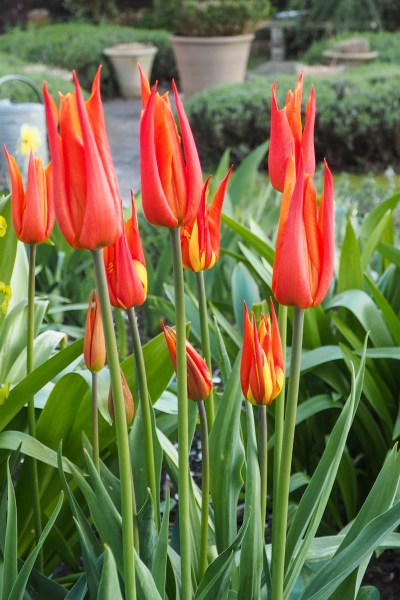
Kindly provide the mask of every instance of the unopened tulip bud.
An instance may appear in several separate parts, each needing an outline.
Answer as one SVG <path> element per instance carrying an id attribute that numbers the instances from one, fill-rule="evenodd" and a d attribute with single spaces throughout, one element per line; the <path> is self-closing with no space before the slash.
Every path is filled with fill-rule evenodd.
<path id="1" fill-rule="evenodd" d="M 86 322 L 86 327 L 84 341 L 84 358 L 87 368 L 93 372 L 98 372 L 103 368 L 106 360 L 106 352 L 104 334 L 100 308 L 97 293 L 94 291 L 94 307 L 92 307 L 93 293 L 90 294 Z"/>
<path id="2" fill-rule="evenodd" d="M 134 402 L 133 397 L 128 385 L 125 377 L 121 369 L 120 370 L 122 385 L 124 401 L 125 411 L 126 420 L 128 424 L 132 421 L 134 414 Z M 115 421 L 114 401 L 113 399 L 112 388 L 110 387 L 108 399 L 108 407 L 109 413 L 113 422 Z"/>

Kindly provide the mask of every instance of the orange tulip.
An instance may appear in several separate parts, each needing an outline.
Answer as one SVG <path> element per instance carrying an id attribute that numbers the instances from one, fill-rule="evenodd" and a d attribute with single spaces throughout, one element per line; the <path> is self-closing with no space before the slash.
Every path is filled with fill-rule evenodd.
<path id="1" fill-rule="evenodd" d="M 143 108 L 140 129 L 141 175 L 142 189 L 142 203 L 145 216 L 150 223 L 172 228 L 188 224 L 195 216 L 198 210 L 203 186 L 200 162 L 191 130 L 174 82 L 173 89 L 181 132 L 182 140 L 178 133 L 168 95 L 160 96 L 156 91 L 156 85 L 150 93 L 149 82 L 141 70 L 142 100 Z"/>
<path id="2" fill-rule="evenodd" d="M 128 220 L 126 227 L 118 241 L 113 245 L 103 249 L 103 253 L 110 299 L 111 304 L 116 307 L 126 309 L 143 304 L 146 298 L 147 288 L 147 275 L 146 266 L 139 234 L 134 198 L 132 197 L 132 218 Z"/>
<path id="3" fill-rule="evenodd" d="M 122 232 L 123 224 L 122 209 L 117 182 L 107 137 L 100 94 L 100 67 L 95 77 L 90 98 L 85 102 L 75 73 L 73 74 L 75 86 L 75 93 L 60 96 L 60 108 L 59 115 L 53 100 L 44 84 L 44 97 L 50 149 L 53 167 L 55 210 L 56 217 L 61 230 L 68 243 L 75 248 L 95 250 L 116 243 Z M 58 120 L 60 131 L 58 135 Z"/>
<path id="4" fill-rule="evenodd" d="M 211 376 L 205 361 L 193 347 L 187 339 L 186 341 L 187 374 L 188 398 L 192 400 L 201 400 L 207 398 L 212 388 L 212 381 Z M 161 324 L 167 341 L 168 349 L 176 372 L 177 366 L 176 337 L 176 333 L 174 329 L 170 327 L 165 327 L 163 321 Z"/>
<path id="5" fill-rule="evenodd" d="M 95 292 L 90 294 L 86 321 L 86 325 L 84 341 L 84 357 L 85 363 L 88 369 L 93 372 L 98 372 L 104 367 L 106 359 L 106 352 L 104 334 L 101 313 L 97 293 Z M 94 296 L 94 308 L 93 305 L 93 294 Z"/>
<path id="6" fill-rule="evenodd" d="M 272 317 L 272 326 L 270 320 L 270 315 L 262 315 L 258 328 L 257 327 L 254 313 L 252 313 L 252 323 L 251 323 L 246 303 L 244 307 L 245 314 L 244 323 L 244 336 L 240 372 L 242 390 L 244 395 L 253 405 L 266 405 L 271 403 L 279 394 L 282 388 L 284 380 L 284 370 L 281 341 L 277 320 L 273 304 L 271 299 L 270 304 L 270 310 Z"/>
<path id="7" fill-rule="evenodd" d="M 314 129 L 316 107 L 315 92 L 313 86 L 307 104 L 305 125 L 303 131 L 301 119 L 301 113 L 303 82 L 303 75 L 300 74 L 294 93 L 290 89 L 288 93 L 285 106 L 279 111 L 276 98 L 276 81 L 272 87 L 271 117 L 270 132 L 270 141 L 268 161 L 269 176 L 273 187 L 279 191 L 283 191 L 285 179 L 286 168 L 292 152 L 294 142 L 302 145 L 305 172 L 313 177 L 315 170 Z"/>
<path id="8" fill-rule="evenodd" d="M 122 370 L 120 368 L 120 374 L 122 383 L 122 387 L 124 400 L 125 413 L 126 421 L 128 424 L 132 421 L 134 414 L 134 399 Z M 115 421 L 114 398 L 113 400 L 112 388 L 110 387 L 108 398 L 108 408 L 110 416 L 113 422 Z"/>
<path id="9" fill-rule="evenodd" d="M 204 185 L 198 213 L 191 223 L 182 228 L 181 233 L 181 245 L 183 266 L 190 269 L 195 272 L 209 269 L 215 264 L 219 257 L 220 249 L 220 222 L 223 202 L 229 178 L 232 171 L 232 166 L 222 181 L 209 208 L 207 202 L 209 177 Z"/>
<path id="10" fill-rule="evenodd" d="M 26 189 L 24 192 L 23 180 L 17 164 L 15 158 L 8 153 L 6 148 L 4 148 L 9 170 L 12 192 L 12 216 L 14 228 L 18 239 L 28 244 L 38 244 L 47 240 L 51 233 L 54 223 L 54 214 L 52 194 L 52 181 L 51 164 L 45 169 L 40 158 L 34 158 L 30 151 Z"/>
<path id="11" fill-rule="evenodd" d="M 304 171 L 304 164 L 300 148 L 297 161 L 292 154 L 288 164 L 286 181 L 283 194 L 273 270 L 272 287 L 276 299 L 280 304 L 302 308 L 316 306 L 322 302 L 329 288 L 333 273 L 334 263 L 334 225 L 333 202 L 333 182 L 331 173 L 325 160 L 324 187 L 318 210 L 316 192 L 312 177 Z"/>

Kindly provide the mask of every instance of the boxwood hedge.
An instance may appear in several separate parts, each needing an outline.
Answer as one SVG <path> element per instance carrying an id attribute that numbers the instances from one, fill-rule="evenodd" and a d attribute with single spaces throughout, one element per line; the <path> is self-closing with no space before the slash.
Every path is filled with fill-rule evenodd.
<path id="1" fill-rule="evenodd" d="M 0 52 L 6 53 L 11 57 L 16 57 L 31 62 L 39 62 L 64 68 L 68 70 L 75 69 L 78 73 L 81 84 L 85 89 L 90 89 L 93 78 L 99 64 L 103 64 L 102 81 L 102 92 L 104 96 L 114 96 L 117 92 L 117 86 L 112 69 L 103 54 L 105 48 L 116 44 L 135 41 L 145 43 L 150 43 L 158 47 L 159 51 L 156 56 L 152 74 L 153 79 L 164 80 L 171 79 L 177 75 L 171 42 L 167 31 L 155 30 L 144 30 L 114 25 L 94 25 L 82 23 L 60 23 L 55 24 L 29 28 L 25 30 L 17 29 L 11 29 L 6 34 L 0 35 Z"/>
<path id="2" fill-rule="evenodd" d="M 305 87 L 303 97 L 303 110 L 307 99 L 312 81 L 315 85 L 317 101 L 317 116 L 315 128 L 315 145 L 318 161 L 325 157 L 331 166 L 338 169 L 355 170 L 367 167 L 381 168 L 398 162 L 400 155 L 400 97 L 398 91 L 398 83 L 400 75 L 400 65 L 386 65 L 376 64 L 345 71 L 338 75 L 327 77 L 315 76 L 305 76 Z M 270 102 L 273 77 L 253 77 L 244 83 L 210 89 L 188 100 L 185 105 L 202 160 L 210 166 L 218 161 L 226 147 L 231 147 L 233 160 L 237 163 L 250 151 L 269 137 Z M 296 76 L 278 75 L 277 93 L 279 106 L 284 106 L 286 91 L 296 85 Z"/>

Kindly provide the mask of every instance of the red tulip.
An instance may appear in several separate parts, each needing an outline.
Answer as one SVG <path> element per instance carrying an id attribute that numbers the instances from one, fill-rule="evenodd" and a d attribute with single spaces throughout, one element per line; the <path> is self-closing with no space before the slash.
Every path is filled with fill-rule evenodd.
<path id="1" fill-rule="evenodd" d="M 134 415 L 134 399 L 127 382 L 121 368 L 120 373 L 122 385 L 125 413 L 125 417 L 128 425 L 132 420 Z M 108 408 L 110 416 L 113 422 L 115 421 L 115 416 L 114 401 L 112 392 L 112 388 L 110 387 L 108 398 Z"/>
<path id="2" fill-rule="evenodd" d="M 132 218 L 127 221 L 126 228 L 116 243 L 108 247 L 103 249 L 103 253 L 110 299 L 111 304 L 116 307 L 126 309 L 143 304 L 146 298 L 147 288 L 147 275 L 146 266 L 139 234 L 134 198 L 132 197 Z"/>
<path id="3" fill-rule="evenodd" d="M 273 187 L 279 191 L 283 191 L 287 164 L 293 149 L 293 142 L 300 143 L 303 151 L 304 167 L 306 172 L 313 177 L 315 170 L 314 129 L 316 105 L 314 88 L 312 87 L 307 105 L 305 125 L 303 131 L 301 119 L 301 112 L 303 81 L 303 75 L 301 74 L 296 85 L 294 93 L 289 90 L 285 106 L 279 111 L 276 98 L 276 81 L 272 87 L 270 141 L 268 161 L 269 176 Z"/>
<path id="4" fill-rule="evenodd" d="M 105 341 L 102 320 L 97 293 L 95 292 L 90 294 L 86 321 L 86 325 L 84 341 L 84 357 L 85 363 L 88 369 L 93 372 L 98 372 L 104 367 L 106 359 L 106 354 Z M 93 294 L 94 296 L 94 308 L 93 305 Z"/>
<path id="5" fill-rule="evenodd" d="M 54 223 L 54 214 L 52 194 L 52 181 L 51 164 L 45 169 L 40 158 L 34 158 L 30 151 L 26 189 L 24 192 L 23 180 L 17 164 L 13 156 L 8 153 L 6 148 L 4 148 L 10 174 L 12 193 L 12 216 L 14 228 L 18 239 L 28 244 L 38 244 L 43 242 L 50 236 Z"/>
<path id="6" fill-rule="evenodd" d="M 186 342 L 187 374 L 188 398 L 195 401 L 207 398 L 212 388 L 212 380 L 207 366 L 205 361 L 193 347 L 187 339 Z M 162 321 L 161 324 L 164 332 L 168 347 L 169 352 L 174 365 L 175 371 L 177 367 L 176 346 L 176 333 L 174 329 L 170 327 L 165 327 Z"/>
<path id="7" fill-rule="evenodd" d="M 53 167 L 55 210 L 56 217 L 61 230 L 68 243 L 76 249 L 98 249 L 115 243 L 121 235 L 123 224 L 122 209 L 117 182 L 107 137 L 100 94 L 100 67 L 95 77 L 90 98 L 85 102 L 75 73 L 73 74 L 76 91 L 72 94 L 60 95 L 60 107 L 59 116 L 54 102 L 48 92 L 46 84 L 44 86 L 44 97 L 50 149 Z M 57 132 L 59 119 L 60 134 Z"/>
<path id="8" fill-rule="evenodd" d="M 273 271 L 272 286 L 276 299 L 280 304 L 302 308 L 306 308 L 320 304 L 328 291 L 333 274 L 334 260 L 334 225 L 333 202 L 333 182 L 331 173 L 325 160 L 324 187 L 318 210 L 316 192 L 312 177 L 304 171 L 304 163 L 300 149 L 296 167 L 293 154 L 288 164 L 287 175 L 282 200 Z"/>
<path id="9" fill-rule="evenodd" d="M 182 228 L 181 233 L 181 245 L 183 266 L 196 272 L 209 269 L 215 264 L 219 257 L 220 249 L 220 221 L 223 202 L 227 185 L 232 170 L 232 166 L 222 181 L 209 208 L 207 202 L 209 177 L 204 185 L 200 204 L 198 214 L 189 224 Z"/>
<path id="10" fill-rule="evenodd" d="M 284 379 L 284 370 L 281 341 L 276 315 L 272 301 L 270 301 L 272 320 L 272 327 L 269 316 L 262 315 L 258 328 L 257 327 L 254 312 L 251 323 L 246 303 L 244 307 L 245 314 L 244 323 L 244 336 L 240 372 L 242 390 L 244 395 L 253 405 L 266 405 L 271 403 L 279 394 L 282 388 Z"/>
<path id="11" fill-rule="evenodd" d="M 195 216 L 198 210 L 203 186 L 200 162 L 191 130 L 174 82 L 173 89 L 181 131 L 182 141 L 178 133 L 170 103 L 167 94 L 161 97 L 156 91 L 156 85 L 150 93 L 148 80 L 140 69 L 142 88 L 142 97 L 143 107 L 140 130 L 141 173 L 143 210 L 148 221 L 153 224 L 173 228 L 188 224 Z"/>

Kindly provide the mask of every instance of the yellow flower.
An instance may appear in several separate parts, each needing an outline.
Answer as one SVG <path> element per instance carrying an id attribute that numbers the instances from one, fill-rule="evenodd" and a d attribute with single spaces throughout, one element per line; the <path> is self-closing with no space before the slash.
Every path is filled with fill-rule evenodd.
<path id="1" fill-rule="evenodd" d="M 6 233 L 7 227 L 7 223 L 4 217 L 0 215 L 0 237 L 4 237 Z"/>
<path id="2" fill-rule="evenodd" d="M 38 128 L 27 124 L 23 124 L 20 129 L 20 134 L 19 153 L 23 155 L 29 155 L 30 151 L 34 152 L 38 149 L 42 142 L 40 132 Z"/>
<path id="3" fill-rule="evenodd" d="M 0 297 L 2 294 L 3 298 L 3 302 L 1 303 L 0 308 L 4 315 L 6 314 L 8 309 L 8 305 L 12 295 L 12 291 L 10 286 L 5 284 L 4 282 L 0 281 Z"/>

